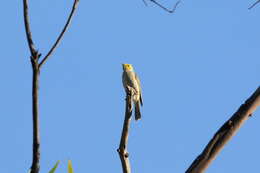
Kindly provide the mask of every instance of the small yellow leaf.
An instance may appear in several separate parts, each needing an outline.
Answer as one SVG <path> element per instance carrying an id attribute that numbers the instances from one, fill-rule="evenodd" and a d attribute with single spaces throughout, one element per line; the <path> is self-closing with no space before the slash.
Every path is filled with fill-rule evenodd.
<path id="1" fill-rule="evenodd" d="M 68 173 L 74 173 L 72 166 L 72 163 L 70 159 L 68 162 Z"/>

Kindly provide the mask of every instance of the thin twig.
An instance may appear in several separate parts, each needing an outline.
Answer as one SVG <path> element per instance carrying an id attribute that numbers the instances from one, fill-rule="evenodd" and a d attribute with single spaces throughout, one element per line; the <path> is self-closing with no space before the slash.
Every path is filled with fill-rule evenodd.
<path id="1" fill-rule="evenodd" d="M 170 13 L 174 13 L 178 5 L 181 1 L 180 0 L 176 2 L 172 10 L 169 9 L 165 7 L 159 3 L 155 0 L 149 0 L 154 3 L 161 8 L 166 11 Z"/>
<path id="2" fill-rule="evenodd" d="M 257 5 L 260 1 L 260 0 L 257 1 L 247 9 L 251 10 L 255 5 Z"/>
<path id="3" fill-rule="evenodd" d="M 215 159 L 216 155 L 222 150 L 224 146 L 235 134 L 243 124 L 252 114 L 260 105 L 260 87 L 258 87 L 258 88 L 245 102 L 245 103 L 240 106 L 236 113 L 234 113 L 232 117 L 227 121 L 224 124 L 215 134 L 203 151 L 193 162 L 186 172 L 187 173 L 203 173 L 214 159 Z"/>
<path id="4" fill-rule="evenodd" d="M 33 44 L 32 36 L 30 28 L 29 20 L 28 9 L 28 0 L 23 0 L 23 6 L 24 20 L 26 32 L 26 35 L 28 44 L 31 54 L 34 57 L 35 56 L 37 51 L 35 49 L 34 42 Z"/>
<path id="5" fill-rule="evenodd" d="M 62 31 L 58 37 L 56 41 L 53 45 L 52 47 L 47 54 L 39 64 L 39 68 L 41 68 L 41 67 L 47 60 L 53 52 L 62 38 L 68 27 L 71 21 L 73 15 L 77 7 L 79 0 L 74 0 L 74 3 L 72 9 L 65 25 Z"/>
<path id="6" fill-rule="evenodd" d="M 148 6 L 147 2 L 145 1 L 147 0 L 142 0 L 145 6 Z"/>
<path id="7" fill-rule="evenodd" d="M 127 93 L 126 100 L 125 116 L 123 128 L 121 136 L 120 144 L 118 149 L 117 150 L 118 153 L 121 161 L 123 172 L 124 173 L 131 173 L 131 170 L 129 158 L 129 153 L 127 152 L 128 138 L 130 125 L 132 112 L 132 108 L 131 95 Z"/>

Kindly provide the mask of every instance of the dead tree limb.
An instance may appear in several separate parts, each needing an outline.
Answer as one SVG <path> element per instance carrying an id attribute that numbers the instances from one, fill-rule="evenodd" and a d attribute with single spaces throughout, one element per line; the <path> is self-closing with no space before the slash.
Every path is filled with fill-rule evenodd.
<path id="1" fill-rule="evenodd" d="M 118 153 L 121 161 L 123 172 L 124 173 L 131 173 L 131 170 L 129 158 L 129 154 L 127 151 L 128 140 L 130 124 L 131 120 L 132 111 L 132 107 L 131 94 L 127 94 L 126 97 L 125 113 L 125 117 L 121 137 L 119 148 L 117 150 Z"/>
<path id="2" fill-rule="evenodd" d="M 186 172 L 187 173 L 203 173 L 214 159 L 215 159 L 216 155 L 221 151 L 224 146 L 232 137 L 239 129 L 242 125 L 252 114 L 257 108 L 260 104 L 260 85 L 257 90 L 245 101 L 245 103 L 240 106 L 236 113 L 234 113 L 230 119 L 224 123 L 224 125 L 216 132 L 214 136 L 207 145 L 204 150 L 193 162 Z"/>
<path id="3" fill-rule="evenodd" d="M 30 171 L 30 173 L 39 173 L 40 167 L 40 140 L 39 109 L 38 93 L 39 87 L 39 81 L 40 67 L 45 63 L 48 58 L 52 53 L 57 46 L 66 30 L 67 29 L 75 10 L 79 1 L 80 0 L 74 0 L 74 2 L 73 7 L 66 24 L 54 45 L 40 63 L 39 62 L 41 55 L 35 48 L 33 41 L 30 27 L 28 9 L 28 0 L 23 0 L 23 7 L 24 21 L 26 33 L 27 40 L 31 55 L 30 57 L 33 71 L 32 88 L 32 100 L 33 132 L 33 156 L 32 163 Z"/>
<path id="4" fill-rule="evenodd" d="M 260 2 L 260 0 L 257 1 L 248 8 L 249 10 L 253 8 L 255 6 Z"/>

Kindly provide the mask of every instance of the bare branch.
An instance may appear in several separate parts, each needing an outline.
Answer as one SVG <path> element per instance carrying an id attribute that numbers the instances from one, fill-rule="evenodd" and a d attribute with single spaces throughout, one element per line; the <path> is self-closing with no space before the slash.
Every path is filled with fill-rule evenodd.
<path id="1" fill-rule="evenodd" d="M 243 124 L 252 114 L 257 108 L 260 104 L 260 85 L 257 90 L 246 100 L 244 104 L 243 103 L 234 115 L 227 121 L 224 124 L 215 134 L 214 136 L 205 148 L 203 152 L 196 158 L 186 172 L 187 173 L 203 173 L 214 159 L 215 159 L 216 155 L 221 151 L 224 146 L 232 137 L 239 129 Z"/>
<path id="2" fill-rule="evenodd" d="M 178 5 L 181 1 L 180 0 L 176 2 L 172 10 L 169 9 L 165 7 L 159 3 L 155 0 L 149 0 L 164 10 L 170 13 L 174 13 Z"/>
<path id="3" fill-rule="evenodd" d="M 130 125 L 132 112 L 132 108 L 131 95 L 127 93 L 126 100 L 125 116 L 123 128 L 121 136 L 120 144 L 118 149 L 117 150 L 118 153 L 121 161 L 123 172 L 124 173 L 131 173 L 131 170 L 129 158 L 129 154 L 127 151 L 128 138 Z"/>
<path id="4" fill-rule="evenodd" d="M 248 8 L 250 10 L 251 9 L 260 2 L 260 0 L 257 1 Z"/>
<path id="5" fill-rule="evenodd" d="M 79 0 L 74 0 L 74 3 L 72 9 L 65 25 L 63 29 L 58 37 L 56 41 L 47 54 L 39 64 L 39 68 L 41 68 L 41 67 L 47 60 L 53 52 L 59 43 L 67 29 L 71 21 L 73 15 L 78 5 Z"/>
<path id="6" fill-rule="evenodd" d="M 32 36 L 30 28 L 29 20 L 28 9 L 28 0 L 23 0 L 23 7 L 24 19 L 26 34 L 28 45 L 32 56 L 34 57 L 36 55 L 37 51 L 35 49 L 34 42 L 33 44 Z"/>
<path id="7" fill-rule="evenodd" d="M 33 74 L 32 95 L 33 121 L 33 159 L 30 173 L 39 173 L 40 167 L 40 141 L 39 114 L 39 105 L 38 98 L 39 80 L 39 74 L 40 72 L 38 64 L 38 58 L 39 58 L 36 54 L 36 57 L 31 57 L 31 62 L 33 70 Z"/>
<path id="8" fill-rule="evenodd" d="M 30 59 L 31 57 L 31 61 L 33 72 L 32 93 L 32 101 L 33 123 L 33 158 L 30 173 L 39 173 L 40 167 L 40 138 L 39 117 L 39 105 L 38 98 L 39 82 L 40 66 L 44 63 L 54 50 L 57 45 L 61 39 L 67 28 L 71 20 L 73 14 L 76 8 L 79 1 L 80 0 L 75 0 L 74 3 L 73 7 L 67 22 L 60 35 L 55 43 L 49 52 L 41 62 L 42 63 L 39 63 L 39 59 L 41 55 L 35 48 L 33 41 L 32 36 L 30 29 L 28 10 L 28 0 L 23 0 L 23 5 L 24 19 L 26 34 L 28 44 L 31 54 Z"/>
<path id="9" fill-rule="evenodd" d="M 28 2 L 27 0 L 23 0 L 23 5 L 24 19 L 26 34 L 29 50 L 30 48 L 31 56 L 31 62 L 33 70 L 32 97 L 33 126 L 33 158 L 30 173 L 39 173 L 40 167 L 40 138 L 39 123 L 38 104 L 38 85 L 39 73 L 38 62 L 39 58 L 41 55 L 35 49 L 35 47 L 32 39 L 32 35 L 30 29 L 29 21 L 28 8 Z"/>

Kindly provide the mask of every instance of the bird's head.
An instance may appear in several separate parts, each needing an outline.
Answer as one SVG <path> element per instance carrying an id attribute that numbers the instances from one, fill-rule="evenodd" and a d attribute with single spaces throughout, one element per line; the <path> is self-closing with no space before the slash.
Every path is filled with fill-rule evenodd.
<path id="1" fill-rule="evenodd" d="M 133 71 L 133 66 L 130 64 L 122 64 L 124 72 L 125 71 Z"/>

